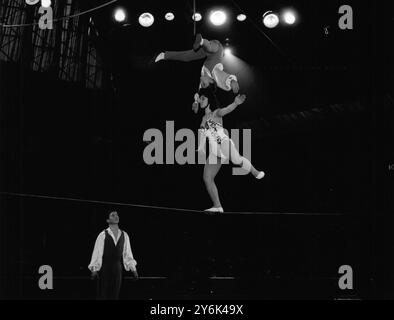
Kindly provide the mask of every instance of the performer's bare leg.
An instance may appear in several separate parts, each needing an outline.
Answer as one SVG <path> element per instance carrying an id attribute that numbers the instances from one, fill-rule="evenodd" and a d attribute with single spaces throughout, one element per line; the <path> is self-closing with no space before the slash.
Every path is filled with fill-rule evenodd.
<path id="1" fill-rule="evenodd" d="M 206 164 L 205 164 L 203 176 L 204 181 L 208 192 L 211 199 L 213 203 L 213 208 L 218 208 L 216 209 L 222 208 L 217 187 L 214 180 L 221 167 L 221 163 L 219 158 L 216 159 L 216 161 L 208 161 L 213 158 L 210 156 Z"/>
<path id="2" fill-rule="evenodd" d="M 234 144 L 229 140 L 222 142 L 220 149 L 223 154 L 230 159 L 231 162 L 242 167 L 243 169 L 252 174 L 255 178 L 260 179 L 261 179 L 265 176 L 264 172 L 256 170 L 255 168 L 248 159 L 240 155 Z"/>

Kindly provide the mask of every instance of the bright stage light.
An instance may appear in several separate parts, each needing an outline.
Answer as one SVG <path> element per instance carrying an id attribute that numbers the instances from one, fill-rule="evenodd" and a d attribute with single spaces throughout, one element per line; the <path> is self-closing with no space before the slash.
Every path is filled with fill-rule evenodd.
<path id="1" fill-rule="evenodd" d="M 246 15 L 242 14 L 240 14 L 237 16 L 237 20 L 241 22 L 246 20 L 247 16 L 246 18 Z"/>
<path id="2" fill-rule="evenodd" d="M 264 25 L 268 28 L 275 28 L 279 23 L 279 19 L 278 15 L 277 15 L 271 11 L 267 11 L 263 16 L 263 21 Z"/>
<path id="3" fill-rule="evenodd" d="M 51 6 L 51 0 L 41 0 L 41 6 L 45 8 L 47 8 Z"/>
<path id="4" fill-rule="evenodd" d="M 210 20 L 212 24 L 216 26 L 220 26 L 224 24 L 225 23 L 227 19 L 227 15 L 223 11 L 219 10 L 215 11 L 213 11 L 210 15 Z"/>
<path id="5" fill-rule="evenodd" d="M 117 22 L 121 22 L 125 21 L 126 17 L 126 14 L 125 10 L 121 9 L 117 9 L 114 14 L 114 17 Z"/>
<path id="6" fill-rule="evenodd" d="M 229 48 L 225 48 L 224 53 L 226 55 L 231 55 L 232 54 L 232 50 Z"/>
<path id="7" fill-rule="evenodd" d="M 167 14 L 166 12 L 165 18 L 167 21 L 171 21 L 174 20 L 175 17 L 173 13 L 172 12 L 168 12 Z"/>
<path id="8" fill-rule="evenodd" d="M 192 19 L 197 22 L 202 20 L 202 16 L 201 14 L 197 12 L 198 13 L 193 14 Z"/>
<path id="9" fill-rule="evenodd" d="M 291 25 L 295 23 L 296 21 L 296 14 L 295 16 L 294 12 L 290 11 L 286 11 L 283 15 L 283 19 L 285 22 L 286 23 Z"/>
<path id="10" fill-rule="evenodd" d="M 152 26 L 154 22 L 154 18 L 152 14 L 150 13 L 144 13 L 140 15 L 139 20 L 140 25 L 144 27 L 148 27 Z"/>

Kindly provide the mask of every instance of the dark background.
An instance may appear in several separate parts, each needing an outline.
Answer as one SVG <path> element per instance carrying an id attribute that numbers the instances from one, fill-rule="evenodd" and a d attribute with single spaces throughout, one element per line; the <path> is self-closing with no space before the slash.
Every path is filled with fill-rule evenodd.
<path id="1" fill-rule="evenodd" d="M 354 9 L 354 31 L 343 31 L 338 28 L 338 10 L 342 1 L 290 1 L 238 2 L 249 18 L 271 38 L 280 49 L 275 48 L 249 20 L 241 24 L 235 20 L 238 9 L 232 1 L 197 1 L 198 10 L 204 15 L 211 6 L 224 4 L 234 14 L 228 27 L 215 32 L 204 19 L 196 29 L 209 39 L 228 40 L 235 55 L 248 66 L 240 71 L 241 90 L 248 95 L 247 102 L 223 120 L 226 128 L 252 128 L 252 163 L 268 175 L 261 182 L 249 176 L 231 176 L 231 166 L 224 166 L 216 179 L 225 210 L 246 212 L 293 213 L 293 215 L 237 215 L 225 217 L 210 217 L 134 208 L 124 205 L 116 206 L 2 195 L 2 260 L 5 298 L 46 298 L 34 286 L 38 267 L 43 264 L 53 265 L 57 277 L 83 277 L 88 275 L 87 267 L 96 236 L 104 227 L 108 209 L 118 209 L 122 226 L 132 237 L 132 245 L 143 276 L 163 276 L 173 279 L 161 294 L 187 291 L 193 297 L 189 282 L 177 282 L 180 277 L 205 279 L 214 273 L 246 279 L 233 293 L 242 297 L 267 298 L 277 296 L 296 297 L 337 297 L 342 294 L 335 288 L 338 269 L 341 264 L 353 265 L 360 285 L 350 294 L 359 297 L 386 297 L 392 295 L 392 277 L 389 271 L 392 264 L 392 238 L 385 237 L 392 229 L 392 219 L 384 214 L 392 207 L 389 189 L 382 188 L 391 182 L 384 174 L 390 156 L 381 147 L 382 138 L 389 146 L 393 136 L 388 133 L 392 117 L 392 69 L 386 67 L 391 60 L 392 46 L 385 36 L 393 26 L 391 17 L 381 29 L 376 22 L 384 12 L 371 2 L 347 1 Z M 202 180 L 203 165 L 163 165 L 147 166 L 143 161 L 143 133 L 150 128 L 165 129 L 165 122 L 174 120 L 176 129 L 187 128 L 197 131 L 201 119 L 191 111 L 192 98 L 197 87 L 201 63 L 164 62 L 154 66 L 149 63 L 155 53 L 165 50 L 186 50 L 193 44 L 192 1 L 172 1 L 169 7 L 158 1 L 122 2 L 129 14 L 128 26 L 116 26 L 111 18 L 112 6 L 94 15 L 99 37 L 90 39 L 99 50 L 106 76 L 105 87 L 100 90 L 88 90 L 79 84 L 57 80 L 50 72 L 36 73 L 29 70 L 26 61 L 15 63 L 0 62 L 1 114 L 1 191 L 104 201 L 203 210 L 211 205 Z M 292 4 L 300 15 L 300 24 L 268 30 L 260 23 L 260 16 L 268 9 L 276 10 Z M 65 286 L 57 292 L 59 298 L 86 298 L 89 291 L 87 283 L 80 291 Z M 274 291 L 246 285 L 253 277 L 262 281 L 292 279 L 290 284 L 272 283 Z M 149 11 L 158 18 L 152 28 L 142 28 L 135 22 L 142 11 Z M 176 12 L 175 22 L 167 23 L 162 17 L 167 9 Z M 232 94 L 222 94 L 221 99 L 225 105 L 233 99 Z M 150 296 L 150 292 L 140 283 L 141 297 Z M 297 281 L 311 283 L 298 291 Z M 35 279 L 31 283 L 22 281 L 22 277 Z M 96 1 L 86 1 L 86 7 L 91 7 Z M 318 279 L 326 279 L 325 284 L 318 285 Z M 139 297 L 135 292 L 123 297 Z M 285 115 L 298 115 L 294 121 Z M 338 105 L 337 112 L 332 111 L 332 105 Z M 330 25 L 328 36 L 323 30 Z"/>

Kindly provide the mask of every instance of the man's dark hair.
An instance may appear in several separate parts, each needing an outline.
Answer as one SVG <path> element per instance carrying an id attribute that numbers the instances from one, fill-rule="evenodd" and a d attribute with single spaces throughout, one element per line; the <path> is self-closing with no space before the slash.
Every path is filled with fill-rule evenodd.
<path id="1" fill-rule="evenodd" d="M 199 94 L 200 96 L 204 96 L 208 99 L 208 103 L 210 107 L 211 110 L 213 111 L 220 108 L 219 100 L 218 99 L 216 95 L 217 87 L 218 86 L 214 83 L 212 84 L 211 84 L 206 88 L 202 88 L 199 90 Z"/>
<path id="2" fill-rule="evenodd" d="M 118 210 L 116 209 L 109 209 L 111 210 L 107 210 L 107 218 L 109 218 L 110 214 L 113 212 L 117 212 L 118 214 Z"/>

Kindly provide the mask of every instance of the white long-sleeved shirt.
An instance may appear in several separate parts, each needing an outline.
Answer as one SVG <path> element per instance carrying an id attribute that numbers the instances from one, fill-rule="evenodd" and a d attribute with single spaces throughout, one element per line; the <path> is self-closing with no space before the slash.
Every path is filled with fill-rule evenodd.
<path id="1" fill-rule="evenodd" d="M 128 234 L 124 231 L 119 229 L 118 235 L 116 239 L 110 227 L 106 230 L 112 238 L 115 244 L 116 245 L 120 238 L 123 231 L 124 235 L 124 240 L 123 255 L 122 253 L 124 267 L 126 271 L 136 271 L 136 267 L 137 263 L 133 256 L 133 255 Z M 88 267 L 90 271 L 100 271 L 102 264 L 102 260 L 104 249 L 105 235 L 105 231 L 102 231 L 97 238 L 95 244 L 92 256 L 91 261 Z"/>

